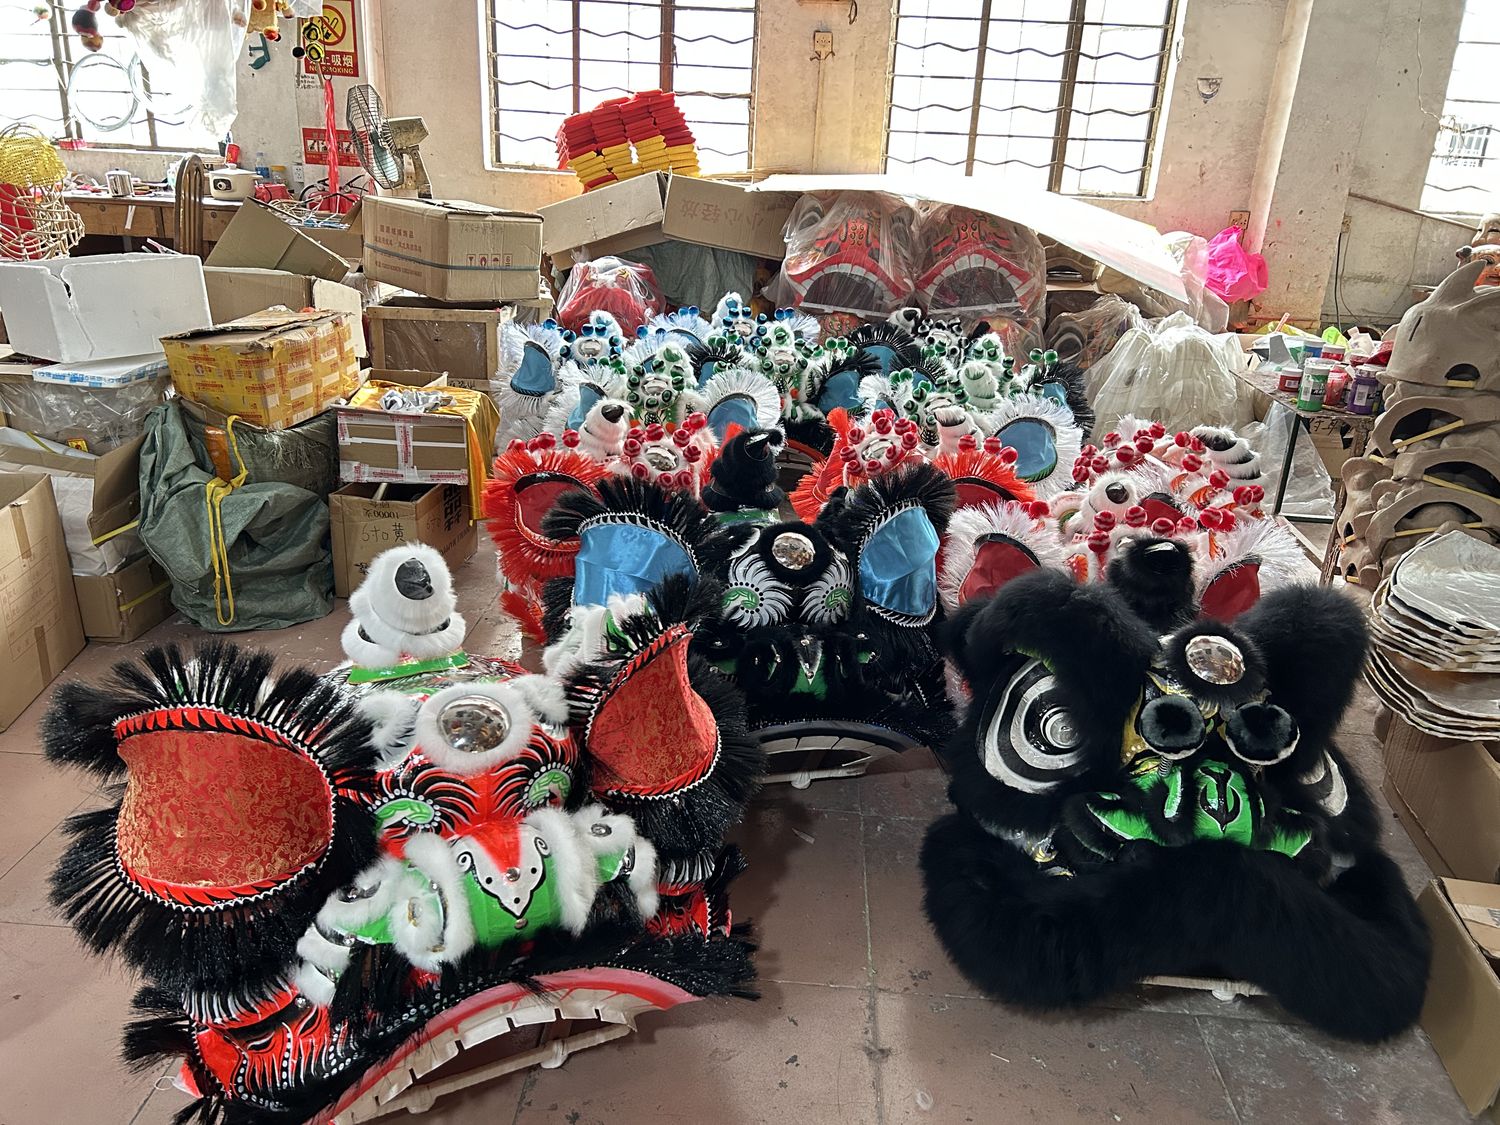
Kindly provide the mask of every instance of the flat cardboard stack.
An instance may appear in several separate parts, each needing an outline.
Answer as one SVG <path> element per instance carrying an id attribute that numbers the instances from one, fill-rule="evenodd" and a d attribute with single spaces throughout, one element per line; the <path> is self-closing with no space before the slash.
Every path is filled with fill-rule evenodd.
<path id="1" fill-rule="evenodd" d="M 1495 1120 L 1500 1089 L 1500 994 L 1500 885 L 1441 877 L 1427 885 L 1418 900 L 1433 939 L 1433 961 L 1421 1023 L 1469 1112 L 1477 1117 L 1489 1110 L 1486 1120 Z"/>

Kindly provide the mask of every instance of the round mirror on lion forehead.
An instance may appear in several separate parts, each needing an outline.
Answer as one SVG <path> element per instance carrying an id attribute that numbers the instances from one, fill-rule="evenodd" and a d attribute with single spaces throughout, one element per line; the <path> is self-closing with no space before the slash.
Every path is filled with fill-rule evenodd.
<path id="1" fill-rule="evenodd" d="M 812 542 L 807 536 L 797 532 L 783 532 L 772 544 L 771 551 L 773 558 L 780 564 L 790 570 L 801 570 L 813 563 L 815 556 L 815 548 Z"/>
<path id="2" fill-rule="evenodd" d="M 461 752 L 478 753 L 493 749 L 504 741 L 510 729 L 510 717 L 505 708 L 491 699 L 477 695 L 459 697 L 444 707 L 439 717 L 439 726 L 444 738 L 453 749 Z"/>
<path id="3" fill-rule="evenodd" d="M 1191 638 L 1185 647 L 1186 662 L 1190 670 L 1207 683 L 1225 685 L 1239 682 L 1245 676 L 1245 662 L 1243 654 L 1237 646 L 1225 637 L 1213 635 L 1201 635 Z"/>

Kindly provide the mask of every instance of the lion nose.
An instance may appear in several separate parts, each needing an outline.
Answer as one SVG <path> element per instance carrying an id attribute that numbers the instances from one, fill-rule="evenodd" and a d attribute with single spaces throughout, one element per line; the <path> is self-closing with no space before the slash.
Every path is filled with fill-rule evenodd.
<path id="1" fill-rule="evenodd" d="M 1141 735 L 1153 749 L 1165 757 L 1176 759 L 1188 756 L 1203 744 L 1206 731 L 1202 715 L 1198 707 L 1188 699 L 1181 696 L 1162 696 L 1146 704 L 1140 713 L 1139 730 Z"/>
<path id="2" fill-rule="evenodd" d="M 434 590 L 430 574 L 422 563 L 414 558 L 399 565 L 394 580 L 397 591 L 410 600 L 422 601 L 433 596 Z"/>
<path id="3" fill-rule="evenodd" d="M 1125 502 L 1129 497 L 1129 491 L 1123 483 L 1119 482 L 1113 482 L 1106 487 L 1105 492 L 1106 497 L 1113 503 L 1120 504 Z"/>
<path id="4" fill-rule="evenodd" d="M 616 423 L 623 417 L 624 411 L 624 406 L 617 404 L 610 404 L 601 408 L 601 414 L 609 423 Z"/>
<path id="5" fill-rule="evenodd" d="M 1275 704 L 1252 702 L 1240 706 L 1225 717 L 1225 739 L 1234 754 L 1251 765 L 1264 766 L 1284 760 L 1295 750 L 1299 736 L 1299 730 L 1295 721 L 1289 713 Z"/>

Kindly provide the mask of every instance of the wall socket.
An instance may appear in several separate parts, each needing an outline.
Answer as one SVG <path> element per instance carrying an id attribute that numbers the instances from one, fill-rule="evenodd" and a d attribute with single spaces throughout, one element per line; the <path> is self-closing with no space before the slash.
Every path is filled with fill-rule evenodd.
<path id="1" fill-rule="evenodd" d="M 1230 212 L 1229 225 L 1232 227 L 1236 227 L 1243 231 L 1247 229 L 1250 217 L 1249 210 L 1235 210 Z"/>
<path id="2" fill-rule="evenodd" d="M 822 61 L 834 55 L 833 44 L 833 35 L 831 31 L 813 31 L 813 60 Z"/>

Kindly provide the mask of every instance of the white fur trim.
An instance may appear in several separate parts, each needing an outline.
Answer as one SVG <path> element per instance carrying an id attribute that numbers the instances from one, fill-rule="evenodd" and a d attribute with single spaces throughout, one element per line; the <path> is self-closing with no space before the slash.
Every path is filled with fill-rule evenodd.
<path id="1" fill-rule="evenodd" d="M 1041 480 L 1029 482 L 1037 498 L 1046 500 L 1073 487 L 1072 470 L 1082 447 L 1082 430 L 1077 424 L 1070 409 L 1042 396 L 1018 395 L 1003 399 L 990 417 L 994 433 L 999 434 L 1000 429 L 1018 420 L 1033 419 L 1047 423 L 1053 429 L 1056 461 L 1053 471 Z"/>
<path id="2" fill-rule="evenodd" d="M 379 768 L 389 768 L 402 760 L 410 751 L 415 739 L 415 719 L 421 700 L 402 692 L 381 690 L 360 697 L 356 705 L 361 714 L 372 723 L 371 746 L 377 751 Z"/>
<path id="3" fill-rule="evenodd" d="M 546 841 L 563 926 L 576 935 L 586 927 L 600 885 L 597 868 L 592 849 L 585 842 L 589 824 L 580 813 L 571 815 L 559 809 L 543 808 L 529 814 L 523 824 Z"/>
<path id="4" fill-rule="evenodd" d="M 464 876 L 447 842 L 434 833 L 418 833 L 405 842 L 405 855 L 411 867 L 403 884 L 405 899 L 396 903 L 390 917 L 394 945 L 413 965 L 433 973 L 467 953 L 474 943 L 474 929 L 463 884 Z M 426 897 L 428 890 L 423 879 L 437 889 L 443 903 L 442 914 L 424 913 L 412 908 L 413 901 Z"/>
<path id="5" fill-rule="evenodd" d="M 566 694 L 561 684 L 548 676 L 534 674 L 517 677 L 507 682 L 510 686 L 520 693 L 536 717 L 557 726 L 567 726 L 570 715 Z"/>
<path id="6" fill-rule="evenodd" d="M 456 598 L 448 566 L 440 552 L 421 542 L 411 542 L 379 553 L 371 562 L 365 579 L 351 597 L 350 609 L 360 620 L 384 626 L 398 634 L 424 633 L 441 625 L 456 609 Z M 428 573 L 433 593 L 425 599 L 415 600 L 405 596 L 396 588 L 396 577 L 400 568 L 409 562 L 418 563 Z M 372 631 L 371 638 L 382 639 Z"/>
<path id="7" fill-rule="evenodd" d="M 514 758 L 529 741 L 536 716 L 523 691 L 516 689 L 513 681 L 461 683 L 445 688 L 429 696 L 420 706 L 415 719 L 416 747 L 430 762 L 461 776 L 478 775 Z M 508 728 L 499 745 L 487 750 L 472 752 L 452 749 L 443 734 L 438 720 L 442 710 L 458 699 L 478 697 L 505 709 L 509 722 Z"/>
<path id="8" fill-rule="evenodd" d="M 324 975 L 319 969 L 308 963 L 303 963 L 293 972 L 292 982 L 302 996 L 315 1006 L 326 1007 L 332 1002 L 336 989 L 336 981 Z"/>
<path id="9" fill-rule="evenodd" d="M 743 366 L 720 368 L 701 388 L 705 413 L 711 412 L 719 403 L 734 397 L 747 398 L 753 403 L 758 427 L 763 428 L 775 427 L 781 412 L 781 396 L 775 385 L 763 375 Z"/>
<path id="10" fill-rule="evenodd" d="M 656 851 L 652 842 L 640 835 L 633 820 L 626 815 L 609 813 L 602 805 L 590 805 L 574 814 L 576 820 L 584 824 L 582 839 L 596 856 L 615 854 L 634 848 L 634 864 L 625 878 L 643 918 L 653 917 L 659 908 L 658 863 Z M 594 833 L 594 825 L 600 825 L 609 830 L 607 836 Z"/>
<path id="11" fill-rule="evenodd" d="M 346 656 L 354 666 L 372 668 L 385 667 L 399 663 L 401 659 L 400 650 L 376 643 L 373 639 L 367 639 L 361 634 L 362 626 L 358 618 L 352 618 L 346 624 L 341 634 L 341 645 Z"/>

